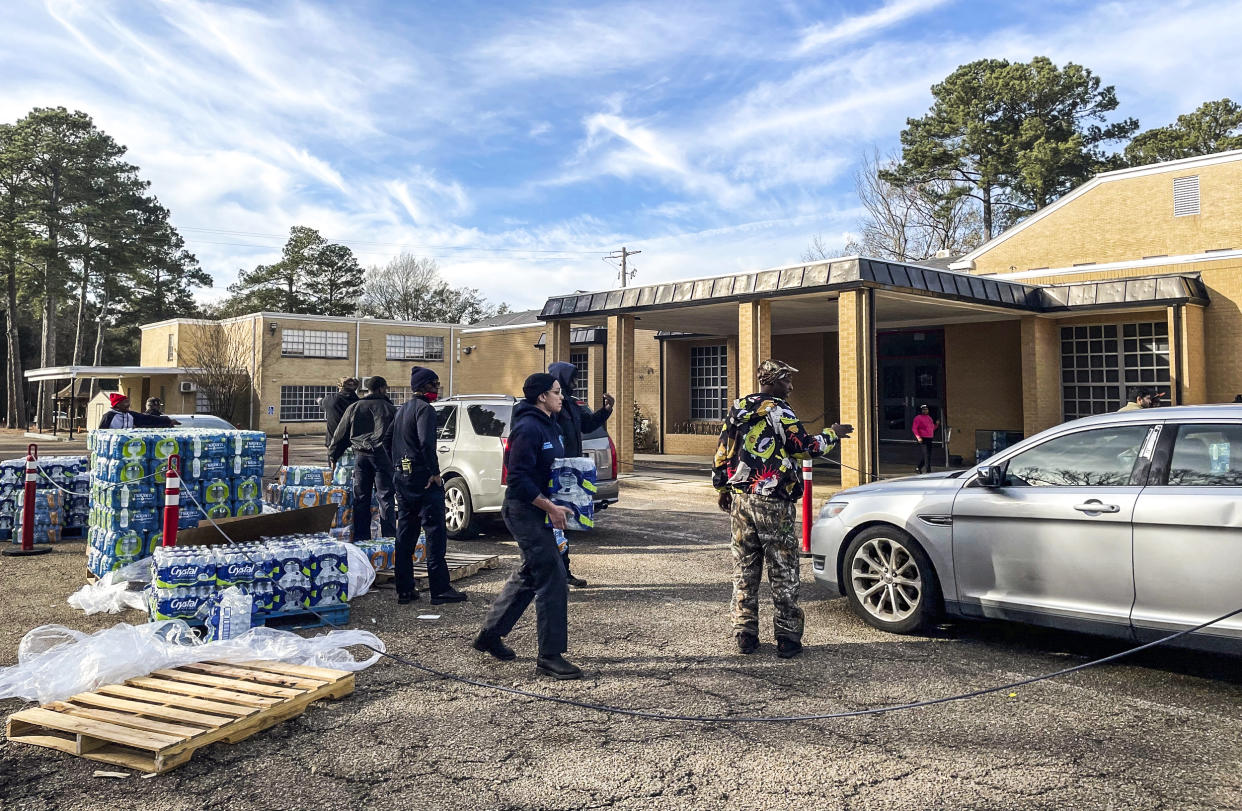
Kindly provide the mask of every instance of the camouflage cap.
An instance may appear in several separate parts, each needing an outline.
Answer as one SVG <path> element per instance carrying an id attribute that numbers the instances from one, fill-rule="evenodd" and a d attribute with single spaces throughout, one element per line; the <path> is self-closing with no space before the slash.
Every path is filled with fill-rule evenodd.
<path id="1" fill-rule="evenodd" d="M 757 376 L 758 382 L 762 385 L 768 385 L 782 379 L 788 378 L 794 373 L 799 372 L 796 368 L 782 361 L 774 359 L 766 359 L 759 366 Z"/>

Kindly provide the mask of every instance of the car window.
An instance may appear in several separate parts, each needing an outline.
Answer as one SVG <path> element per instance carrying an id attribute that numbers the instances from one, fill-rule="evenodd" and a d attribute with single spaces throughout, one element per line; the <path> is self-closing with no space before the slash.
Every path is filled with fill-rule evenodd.
<path id="1" fill-rule="evenodd" d="M 472 404 L 467 407 L 467 414 L 475 434 L 479 436 L 494 437 L 501 437 L 505 435 L 511 418 L 513 407 L 507 404 Z"/>
<path id="2" fill-rule="evenodd" d="M 1150 425 L 1126 425 L 1078 432 L 1054 438 L 1012 457 L 1006 464 L 1006 486 L 1109 486 L 1128 485 L 1141 447 L 1148 434 Z"/>
<path id="3" fill-rule="evenodd" d="M 446 405 L 438 409 L 437 414 L 437 439 L 441 441 L 455 439 L 457 430 L 457 406 L 453 405 Z"/>
<path id="4" fill-rule="evenodd" d="M 1191 424 L 1179 426 L 1174 443 L 1167 484 L 1173 486 L 1209 486 L 1232 487 L 1242 486 L 1242 424 Z"/>

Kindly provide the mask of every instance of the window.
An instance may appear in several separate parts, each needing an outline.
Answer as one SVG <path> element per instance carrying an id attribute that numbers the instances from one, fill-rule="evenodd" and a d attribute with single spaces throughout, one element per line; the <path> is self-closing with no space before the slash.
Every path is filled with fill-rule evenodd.
<path id="1" fill-rule="evenodd" d="M 728 392 L 727 361 L 727 347 L 723 345 L 713 346 L 690 347 L 690 419 L 695 420 L 722 420 L 727 409 Z"/>
<path id="2" fill-rule="evenodd" d="M 1188 176 L 1173 179 L 1173 213 L 1175 217 L 1196 215 L 1200 214 L 1200 204 L 1199 181 L 1198 176 Z"/>
<path id="3" fill-rule="evenodd" d="M 1006 486 L 1052 487 L 1057 486 L 1128 486 L 1142 444 L 1149 433 L 1149 425 L 1127 425 L 1078 432 L 1049 440 L 1014 457 L 1006 463 Z"/>
<path id="4" fill-rule="evenodd" d="M 388 334 L 386 338 L 386 356 L 388 360 L 407 360 L 444 361 L 444 338 L 440 336 L 400 335 Z"/>
<path id="5" fill-rule="evenodd" d="M 503 437 L 512 415 L 513 407 L 509 405 L 490 405 L 472 404 L 467 407 L 467 413 L 475 434 L 479 436 L 496 437 Z"/>
<path id="6" fill-rule="evenodd" d="M 210 401 L 206 392 L 201 385 L 196 392 L 196 405 L 195 412 L 201 414 L 206 414 L 211 413 L 211 406 Z"/>
<path id="7" fill-rule="evenodd" d="M 282 356 L 317 358 L 348 358 L 348 332 L 284 329 L 282 333 Z"/>
<path id="8" fill-rule="evenodd" d="M 280 402 L 279 417 L 282 422 L 324 421 L 324 415 L 320 402 L 324 396 L 337 390 L 335 386 L 282 386 L 280 390 Z"/>
<path id="9" fill-rule="evenodd" d="M 1216 425 L 1180 425 L 1176 435 L 1167 483 L 1173 486 L 1198 486 L 1237 487 L 1242 486 L 1242 424 L 1220 424 Z"/>
<path id="10" fill-rule="evenodd" d="M 412 392 L 411 388 L 407 386 L 401 387 L 394 387 L 390 386 L 388 390 L 388 396 L 394 405 L 399 406 L 408 401 L 412 397 Z"/>
<path id="11" fill-rule="evenodd" d="M 573 383 L 572 395 L 576 400 L 586 401 L 589 395 L 588 390 L 589 353 L 585 351 L 570 352 L 570 361 L 576 368 Z"/>
<path id="12" fill-rule="evenodd" d="M 441 441 L 452 440 L 456 439 L 457 417 L 457 406 L 453 405 L 447 405 L 437 409 L 437 440 Z"/>
<path id="13" fill-rule="evenodd" d="M 1063 417 L 1067 420 L 1116 410 L 1131 399 L 1131 391 L 1137 386 L 1151 386 L 1167 393 L 1170 387 L 1170 359 L 1167 321 L 1113 325 L 1066 326 L 1061 328 L 1061 360 L 1063 395 Z"/>
<path id="14" fill-rule="evenodd" d="M 167 349 L 167 360 L 171 362 L 175 360 L 175 336 L 171 331 L 168 336 Z"/>

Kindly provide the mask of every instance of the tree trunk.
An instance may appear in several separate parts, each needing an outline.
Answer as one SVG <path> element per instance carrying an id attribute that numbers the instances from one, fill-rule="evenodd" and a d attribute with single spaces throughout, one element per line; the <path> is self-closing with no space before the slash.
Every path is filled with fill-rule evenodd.
<path id="1" fill-rule="evenodd" d="M 985 184 L 981 186 L 982 200 L 982 208 L 983 226 L 985 241 L 989 240 L 994 236 L 993 231 L 993 215 L 991 193 L 991 186 Z"/>
<path id="2" fill-rule="evenodd" d="M 82 266 L 82 271 L 78 294 L 77 310 L 74 343 L 71 359 L 71 365 L 79 365 L 83 343 L 84 322 L 90 273 L 90 266 L 89 259 L 84 255 Z"/>
<path id="3" fill-rule="evenodd" d="M 27 416 L 24 381 L 17 323 L 17 305 L 16 262 L 15 257 L 11 257 L 7 272 L 6 307 L 7 396 L 6 421 L 7 428 L 25 430 L 27 427 Z"/>
<path id="4" fill-rule="evenodd" d="M 100 306 L 97 321 L 97 325 L 93 355 L 93 365 L 98 366 L 102 364 L 102 354 L 105 324 L 110 303 L 110 290 L 106 274 L 102 280 Z M 89 398 L 93 399 L 98 392 L 99 386 L 97 378 L 92 378 Z"/>

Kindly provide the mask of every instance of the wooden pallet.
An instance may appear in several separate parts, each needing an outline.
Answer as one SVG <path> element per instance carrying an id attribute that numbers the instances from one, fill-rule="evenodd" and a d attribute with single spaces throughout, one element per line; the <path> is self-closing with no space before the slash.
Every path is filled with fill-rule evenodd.
<path id="1" fill-rule="evenodd" d="M 203 662 L 167 669 L 39 707 L 17 712 L 7 720 L 7 739 L 50 748 L 88 759 L 147 772 L 165 772 L 187 762 L 198 749 L 221 740 L 233 744 L 302 713 L 311 702 L 326 698 L 340 698 L 354 692 L 354 674 L 350 672 L 267 661 L 240 663 Z"/>
<path id="2" fill-rule="evenodd" d="M 475 574 L 484 569 L 498 568 L 501 556 L 450 552 L 445 555 L 450 581 L 456 581 Z M 417 588 L 426 589 L 429 584 L 426 563 L 416 562 L 414 566 L 414 574 Z M 393 570 L 386 569 L 377 571 L 376 581 L 383 583 L 392 581 L 396 578 Z"/>

